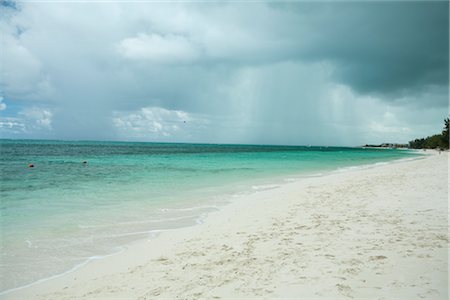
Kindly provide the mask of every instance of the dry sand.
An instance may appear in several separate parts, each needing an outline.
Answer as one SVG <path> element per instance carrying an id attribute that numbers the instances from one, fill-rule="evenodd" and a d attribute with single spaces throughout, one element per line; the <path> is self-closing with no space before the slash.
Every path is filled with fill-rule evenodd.
<path id="1" fill-rule="evenodd" d="M 419 160 L 393 163 L 368 169 L 329 174 L 322 177 L 302 179 L 272 190 L 260 191 L 237 200 L 217 212 L 211 213 L 204 224 L 165 232 L 158 237 L 132 244 L 122 253 L 92 262 L 69 274 L 5 295 L 4 299 L 94 299 L 213 298 L 379 299 L 448 299 L 448 209 L 448 154 L 428 156 Z"/>

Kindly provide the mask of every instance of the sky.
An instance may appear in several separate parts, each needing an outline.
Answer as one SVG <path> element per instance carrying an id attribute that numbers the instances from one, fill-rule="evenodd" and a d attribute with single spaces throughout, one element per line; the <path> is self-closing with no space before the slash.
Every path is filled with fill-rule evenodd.
<path id="1" fill-rule="evenodd" d="M 445 1 L 351 1 L 304 2 L 184 1 L 161 2 L 129 1 L 52 1 L 18 2 L 1 0 L 0 97 L 0 138 L 182 142 L 352 146 L 390 142 L 405 143 L 413 139 L 439 133 L 449 112 L 449 3 Z"/>

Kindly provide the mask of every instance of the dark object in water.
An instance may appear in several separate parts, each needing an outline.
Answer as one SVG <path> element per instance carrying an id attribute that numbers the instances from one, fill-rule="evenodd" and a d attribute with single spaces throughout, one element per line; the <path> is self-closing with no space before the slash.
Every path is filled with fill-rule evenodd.
<path id="1" fill-rule="evenodd" d="M 84 161 L 81 163 L 86 164 L 87 164 L 87 161 Z"/>
<path id="2" fill-rule="evenodd" d="M 34 164 L 29 164 L 28 167 L 30 168 L 34 168 Z"/>

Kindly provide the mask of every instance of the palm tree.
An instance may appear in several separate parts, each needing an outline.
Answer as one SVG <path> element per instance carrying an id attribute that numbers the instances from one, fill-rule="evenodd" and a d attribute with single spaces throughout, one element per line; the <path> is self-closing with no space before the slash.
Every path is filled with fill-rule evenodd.
<path id="1" fill-rule="evenodd" d="M 442 132 L 442 138 L 445 148 L 449 149 L 449 118 L 447 118 L 444 120 L 445 126 L 444 124 L 444 128 Z"/>

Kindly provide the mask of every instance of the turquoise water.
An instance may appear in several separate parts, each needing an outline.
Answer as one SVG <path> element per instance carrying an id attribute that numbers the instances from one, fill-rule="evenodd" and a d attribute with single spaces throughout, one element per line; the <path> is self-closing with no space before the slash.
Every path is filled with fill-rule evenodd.
<path id="1" fill-rule="evenodd" d="M 105 255 L 119 251 L 122 245 L 167 229 L 196 224 L 207 213 L 220 207 L 235 195 L 250 192 L 288 178 L 311 175 L 353 166 L 364 165 L 415 156 L 413 152 L 398 150 L 329 147 L 307 147 L 228 145 L 103 142 L 26 141 L 0 140 L 1 208 L 1 232 L 0 291 L 22 286 L 66 271 L 95 256 Z M 27 167 L 32 162 L 34 168 Z"/>

